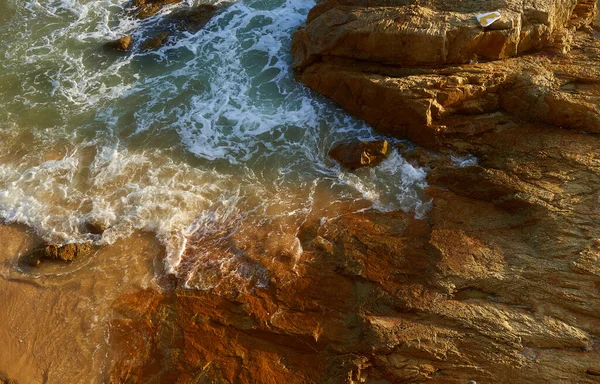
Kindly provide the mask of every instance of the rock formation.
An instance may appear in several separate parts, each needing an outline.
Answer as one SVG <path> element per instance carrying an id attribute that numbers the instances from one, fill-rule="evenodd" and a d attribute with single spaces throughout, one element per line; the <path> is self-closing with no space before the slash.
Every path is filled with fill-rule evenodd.
<path id="1" fill-rule="evenodd" d="M 191 32 L 196 32 L 206 25 L 206 24 L 224 4 L 218 6 L 210 4 L 199 4 L 192 7 L 184 7 L 174 11 L 154 23 L 146 38 L 142 39 L 141 47 L 141 51 L 157 49 L 166 44 L 170 39 L 174 40 L 179 36 L 182 31 Z M 181 2 L 181 0 L 134 0 L 132 12 L 135 17 L 143 19 L 155 15 L 163 8 L 168 5 L 172 5 Z M 131 51 L 134 47 L 134 39 L 130 36 L 125 36 L 116 40 L 105 43 L 104 47 L 111 50 L 126 52 Z"/>
<path id="2" fill-rule="evenodd" d="M 110 381 L 114 383 L 145 381 L 189 383 L 491 383 L 597 383 L 600 379 L 600 100 L 600 43 L 586 28 L 596 14 L 596 3 L 586 0 L 477 1 L 323 0 L 309 14 L 306 26 L 294 35 L 294 65 L 300 80 L 374 126 L 379 131 L 418 142 L 424 148 L 397 147 L 408 160 L 429 168 L 427 195 L 433 205 L 425 220 L 403 212 L 352 212 L 324 221 L 310 216 L 297 233 L 300 251 L 295 256 L 257 241 L 246 247 L 236 244 L 246 261 L 265 270 L 266 286 L 242 287 L 228 274 L 217 288 L 201 291 L 183 289 L 180 282 L 162 292 L 144 290 L 117 299 L 111 335 L 114 346 Z M 506 17 L 503 28 L 483 28 L 476 23 L 475 14 L 498 9 Z M 454 166 L 456 156 L 475 156 L 477 165 Z"/>

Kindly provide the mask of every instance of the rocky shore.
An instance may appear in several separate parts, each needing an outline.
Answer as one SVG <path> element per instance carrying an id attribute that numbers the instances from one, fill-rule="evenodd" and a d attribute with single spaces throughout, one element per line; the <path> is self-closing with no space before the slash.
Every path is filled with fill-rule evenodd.
<path id="1" fill-rule="evenodd" d="M 594 383 L 600 381 L 600 135 L 600 40 L 591 25 L 597 12 L 595 1 L 575 0 L 515 2 L 511 1 L 388 1 L 323 0 L 310 12 L 306 25 L 294 35 L 294 66 L 299 80 L 330 98 L 383 133 L 417 142 L 422 148 L 398 147 L 407 159 L 430 170 L 428 192 L 433 207 L 422 221 L 404 212 L 346 214 L 323 223 L 308 219 L 298 234 L 303 250 L 298 257 L 259 246 L 245 251 L 245 257 L 267 269 L 268 287 L 245 289 L 228 280 L 212 291 L 188 291 L 175 280 L 165 293 L 149 290 L 121 297 L 115 304 L 111 382 L 140 382 L 150 377 L 160 382 L 200 383 L 390 383 L 413 382 L 448 383 Z M 476 22 L 476 14 L 496 10 L 504 16 L 499 24 L 484 28 Z"/>
<path id="2" fill-rule="evenodd" d="M 320 0 L 293 38 L 294 69 L 300 82 L 331 99 L 384 134 L 418 143 L 419 147 L 382 141 L 371 144 L 341 143 L 330 154 L 351 169 L 380 163 L 393 145 L 409 161 L 428 170 L 430 210 L 423 219 L 404 212 L 349 211 L 327 221 L 310 215 L 292 239 L 272 239 L 258 227 L 243 235 L 256 241 L 239 242 L 233 234 L 223 245 L 237 251 L 236 265 L 221 266 L 218 285 L 209 290 L 189 290 L 177 276 L 166 276 L 154 287 L 133 291 L 101 285 L 90 290 L 90 298 L 112 291 L 110 331 L 96 337 L 109 339 L 105 382 L 116 383 L 553 383 L 596 383 L 600 381 L 600 42 L 596 0 L 461 0 Z M 140 17 L 149 17 L 170 1 L 136 1 Z M 475 16 L 497 10 L 503 17 L 488 27 L 481 27 Z M 106 276 L 127 269 L 128 259 L 116 256 Z M 34 260 L 78 256 L 57 257 L 59 250 L 44 244 L 44 255 Z M 32 284 L 21 302 L 40 294 Z M 77 300 L 52 291 L 52 300 Z M 0 369 L 0 383 L 14 383 Z M 139 254 L 155 251 L 153 244 L 141 248 Z M 199 246 L 192 237 L 188 252 Z M 62 346 L 55 345 L 48 363 Z M 26 322 L 6 315 L 5 321 Z M 138 267 L 149 275 L 152 266 Z M 131 280 L 141 273 L 130 270 Z M 68 282 L 80 291 L 79 282 Z M 65 308 L 78 307 L 69 301 Z"/>

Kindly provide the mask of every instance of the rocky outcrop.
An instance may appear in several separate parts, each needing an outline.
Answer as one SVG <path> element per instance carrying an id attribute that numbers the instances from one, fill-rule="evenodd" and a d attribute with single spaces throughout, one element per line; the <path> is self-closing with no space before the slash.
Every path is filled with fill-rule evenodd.
<path id="1" fill-rule="evenodd" d="M 209 4 L 199 4 L 192 7 L 185 7 L 176 10 L 159 19 L 146 34 L 147 38 L 141 38 L 142 42 L 138 48 L 144 51 L 157 49 L 166 44 L 170 41 L 174 41 L 183 32 L 196 32 L 206 25 L 206 24 L 224 4 L 217 5 Z M 133 3 L 133 16 L 141 19 L 153 16 L 166 6 L 176 4 L 181 2 L 181 0 L 135 0 Z M 125 36 L 116 40 L 105 43 L 104 46 L 106 49 L 124 52 L 128 52 L 135 48 L 132 36 Z"/>
<path id="2" fill-rule="evenodd" d="M 386 140 L 368 141 L 362 141 L 338 144 L 329 151 L 329 155 L 343 166 L 352 170 L 368 166 L 375 166 L 382 162 L 389 154 L 389 146 Z"/>
<path id="3" fill-rule="evenodd" d="M 502 113 L 477 121 L 479 133 L 468 142 L 455 133 L 445 137 L 446 153 L 473 153 L 479 164 L 457 169 L 443 152 L 434 157 L 419 149 L 405 156 L 431 168 L 428 193 L 433 206 L 426 220 L 415 219 L 412 214 L 367 212 L 346 214 L 323 222 L 308 219 L 298 234 L 304 252 L 292 259 L 257 246 L 245 256 L 268 271 L 268 287 L 240 290 L 231 274 L 222 276 L 220 288 L 199 292 L 178 288 L 162 293 L 149 290 L 122 297 L 115 305 L 112 336 L 116 364 L 112 367 L 111 382 L 136 382 L 152 375 L 160 381 L 244 383 L 419 383 L 503 383 L 507 382 L 548 383 L 560 382 L 597 383 L 600 367 L 600 228 L 597 221 L 600 216 L 600 136 L 565 130 L 545 124 L 522 122 Z"/>
<path id="4" fill-rule="evenodd" d="M 541 121 L 566 128 L 596 133 L 600 132 L 600 119 L 596 107 L 600 101 L 593 85 L 599 80 L 597 42 L 590 34 L 574 32 L 574 25 L 590 24 L 596 12 L 595 3 L 574 0 L 549 2 L 541 0 L 516 7 L 513 2 L 499 1 L 493 4 L 473 0 L 449 5 L 445 2 L 420 2 L 420 6 L 404 4 L 376 3 L 364 8 L 357 3 L 324 1 L 310 12 L 306 27 L 294 34 L 293 53 L 298 79 L 317 91 L 330 97 L 350 112 L 363 118 L 380 132 L 400 137 L 407 137 L 422 145 L 433 145 L 438 135 L 452 125 L 452 117 L 481 115 L 498 111 L 510 113 L 531 121 Z M 514 22 L 510 30 L 487 30 L 478 25 L 474 14 L 492 9 L 498 9 Z M 569 56 L 562 55 L 571 47 L 574 53 Z M 573 92 L 574 87 L 586 91 Z"/>
<path id="5" fill-rule="evenodd" d="M 597 383 L 600 372 L 600 208 L 599 42 L 584 29 L 596 12 L 594 2 L 569 0 L 515 2 L 509 1 L 398 1 L 324 0 L 311 11 L 305 28 L 294 37 L 295 66 L 299 79 L 373 125 L 377 130 L 421 143 L 425 149 L 396 144 L 406 159 L 429 169 L 427 196 L 432 206 L 424 220 L 403 212 L 363 212 L 309 217 L 294 235 L 299 244 L 293 254 L 273 244 L 289 240 L 258 231 L 243 244 L 233 233 L 226 241 L 256 271 L 262 271 L 264 283 L 240 287 L 243 267 L 219 275 L 219 285 L 202 291 L 186 290 L 179 281 L 162 291 L 146 290 L 122 297 L 115 303 L 111 334 L 113 349 L 110 381 L 114 383 L 154 380 L 163 382 L 287 383 Z M 507 17 L 506 29 L 484 29 L 476 24 L 475 13 L 497 9 Z"/>

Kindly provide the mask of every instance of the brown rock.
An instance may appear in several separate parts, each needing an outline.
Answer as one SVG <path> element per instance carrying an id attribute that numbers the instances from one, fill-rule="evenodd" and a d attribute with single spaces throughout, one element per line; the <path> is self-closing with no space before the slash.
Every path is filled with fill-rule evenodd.
<path id="1" fill-rule="evenodd" d="M 384 140 L 366 142 L 362 141 L 351 143 L 343 143 L 336 146 L 329 151 L 329 156 L 336 160 L 343 166 L 352 170 L 367 166 L 376 166 L 387 157 L 389 150 L 388 142 Z"/>
<path id="2" fill-rule="evenodd" d="M 132 46 L 133 40 L 131 36 L 125 36 L 121 38 L 114 41 L 107 42 L 105 45 L 106 48 L 119 51 L 128 51 L 130 50 Z"/>
<path id="3" fill-rule="evenodd" d="M 63 245 L 51 244 L 47 244 L 40 247 L 31 252 L 26 258 L 27 262 L 30 266 L 37 266 L 44 260 L 71 262 L 90 253 L 92 250 L 92 245 L 85 243 L 69 243 Z"/>
<path id="4" fill-rule="evenodd" d="M 325 1 L 313 9 L 309 15 L 306 28 L 298 30 L 293 39 L 294 63 L 298 79 L 317 91 L 331 98 L 350 112 L 364 119 L 376 129 L 384 133 L 410 139 L 424 146 L 438 146 L 438 137 L 464 115 L 483 115 L 505 110 L 523 119 L 543 122 L 567 128 L 595 133 L 600 132 L 600 116 L 596 107 L 600 102 L 600 92 L 595 85 L 600 73 L 595 64 L 600 54 L 599 41 L 586 34 L 573 32 L 567 28 L 578 1 L 570 1 L 568 7 L 559 7 L 540 0 L 541 11 L 525 8 L 520 10 L 520 16 L 513 15 L 514 10 L 500 10 L 513 24 L 522 19 L 523 26 L 514 25 L 511 30 L 486 31 L 464 19 L 460 27 L 452 29 L 426 28 L 426 24 L 451 23 L 455 18 L 474 18 L 471 12 L 481 10 L 482 2 L 473 0 L 449 5 L 434 1 L 423 2 L 427 7 L 390 6 L 363 7 L 352 2 L 344 3 Z M 565 83 L 581 84 L 582 92 L 568 92 L 563 88 Z M 548 50 L 536 55 L 512 57 L 518 54 L 542 49 Z M 520 27 L 519 39 L 512 41 L 510 35 Z M 571 46 L 582 47 L 566 55 L 561 55 Z M 392 22 L 392 12 L 399 23 Z M 470 61 L 472 65 L 458 65 Z"/>
<path id="5" fill-rule="evenodd" d="M 520 30 L 515 40 L 514 30 L 485 31 L 470 23 L 487 2 L 475 0 L 456 2 L 424 0 L 419 7 L 399 6 L 384 0 L 368 3 L 351 0 L 324 0 L 311 11 L 306 28 L 293 39 L 299 78 L 383 131 L 427 144 L 428 150 L 405 149 L 411 160 L 430 165 L 427 196 L 433 206 L 424 221 L 409 213 L 364 211 L 310 216 L 295 233 L 301 245 L 294 254 L 272 244 L 279 238 L 264 228 L 247 228 L 229 236 L 223 247 L 207 253 L 204 267 L 218 272 L 215 286 L 201 290 L 185 290 L 180 283 L 163 292 L 145 290 L 117 299 L 110 333 L 113 352 L 109 381 L 282 383 L 355 383 L 359 382 L 500 383 L 597 382 L 600 369 L 600 198 L 600 143 L 598 115 L 600 45 L 591 35 L 567 33 L 577 48 L 563 55 L 554 50 L 554 37 L 573 21 L 578 6 L 590 6 L 586 0 L 535 1 L 522 5 L 506 1 L 495 2 Z M 477 166 L 453 167 L 447 154 L 474 154 Z M 495 51 L 506 60 L 460 65 L 471 54 L 492 59 Z M 205 239 L 190 240 L 183 262 L 190 262 Z M 539 54 L 509 58 L 516 53 L 544 48 Z M 226 266 L 220 260 L 228 252 L 232 254 Z M 253 272 L 240 277 L 239 270 Z"/>
<path id="6" fill-rule="evenodd" d="M 168 16 L 168 21 L 174 24 L 176 29 L 190 31 L 196 31 L 202 28 L 215 14 L 221 7 L 211 4 L 200 4 L 196 6 L 175 12 Z"/>

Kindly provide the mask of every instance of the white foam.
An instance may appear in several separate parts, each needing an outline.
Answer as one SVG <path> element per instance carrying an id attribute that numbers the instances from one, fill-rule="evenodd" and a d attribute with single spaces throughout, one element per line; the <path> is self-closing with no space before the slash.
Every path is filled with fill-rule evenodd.
<path id="1" fill-rule="evenodd" d="M 0 133 L 10 138 L 0 149 L 9 154 L 11 140 L 19 140 L 12 130 L 23 110 L 41 111 L 53 118 L 47 122 L 32 113 L 32 125 L 19 128 L 34 133 L 27 157 L 14 156 L 0 165 L 0 215 L 8 221 L 29 224 L 48 240 L 111 243 L 138 230 L 155 232 L 167 248 L 165 271 L 184 275 L 189 283 L 196 276 L 190 266 L 206 268 L 212 242 L 219 246 L 218 236 L 233 232 L 241 222 L 273 225 L 274 231 L 289 231 L 293 235 L 312 208 L 315 185 L 325 181 L 331 185 L 332 201 L 347 199 L 364 199 L 371 202 L 373 208 L 386 211 L 399 209 L 423 214 L 428 206 L 421 201 L 421 190 L 426 187 L 425 172 L 410 165 L 396 151 L 378 167 L 353 173 L 341 170 L 326 154 L 335 142 L 357 138 L 365 140 L 379 138 L 361 121 L 350 117 L 336 105 L 297 83 L 290 69 L 291 34 L 304 20 L 313 3 L 300 0 L 287 0 L 278 6 L 262 0 L 240 1 L 224 9 L 197 33 L 183 33 L 175 43 L 152 51 L 114 56 L 101 52 L 102 43 L 132 33 L 138 48 L 158 17 L 142 20 L 120 17 L 125 2 L 117 0 L 29 2 L 18 12 L 9 28 L 0 30 L 0 43 L 10 41 L 12 45 L 1 52 L 7 78 L 15 77 L 21 89 L 0 95 L 13 122 L 0 127 Z M 221 273 L 244 273 L 261 268 L 240 261 L 240 254 L 232 252 L 222 257 Z M 183 265 L 190 239 L 207 239 L 208 245 L 197 253 L 197 261 Z M 101 236 L 86 233 L 82 228 L 86 220 L 100 221 L 111 227 Z M 46 152 L 54 146 L 68 148 L 65 154 L 46 161 Z M 299 241 L 290 241 L 292 255 L 302 251 Z M 161 11 L 164 15 L 185 5 L 176 5 Z M 187 155 L 192 153 L 199 161 L 190 161 Z"/>

